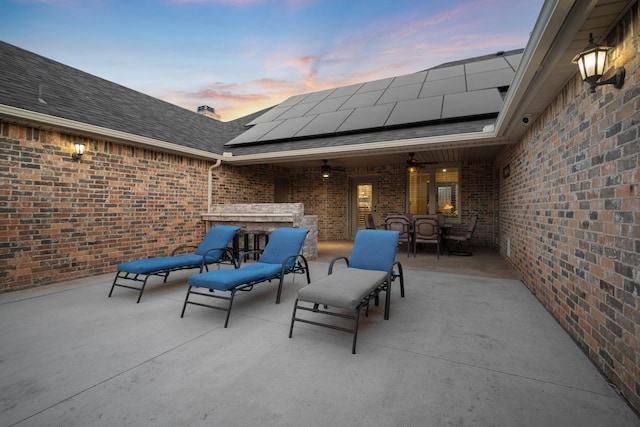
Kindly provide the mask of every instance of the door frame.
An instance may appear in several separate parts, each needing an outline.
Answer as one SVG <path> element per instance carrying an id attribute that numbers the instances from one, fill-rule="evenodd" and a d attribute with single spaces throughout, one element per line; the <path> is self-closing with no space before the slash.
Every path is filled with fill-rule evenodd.
<path id="1" fill-rule="evenodd" d="M 376 214 L 378 201 L 377 189 L 378 185 L 378 177 L 374 176 L 367 176 L 363 177 L 354 177 L 350 178 L 349 183 L 349 235 L 350 239 L 354 239 L 358 228 L 358 192 L 357 190 L 359 185 L 368 184 L 372 185 L 371 198 L 372 202 L 371 213 Z"/>

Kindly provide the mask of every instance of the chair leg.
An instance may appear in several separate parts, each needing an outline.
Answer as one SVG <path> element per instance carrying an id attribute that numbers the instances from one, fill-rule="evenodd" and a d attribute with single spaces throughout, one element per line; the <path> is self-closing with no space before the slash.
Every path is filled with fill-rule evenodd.
<path id="1" fill-rule="evenodd" d="M 401 263 L 397 262 L 395 263 L 398 267 L 398 274 L 396 275 L 395 276 L 395 272 L 391 274 L 394 274 L 391 279 L 393 281 L 398 276 L 400 280 L 400 284 L 401 296 L 403 299 L 405 296 L 404 283 L 404 279 L 402 267 Z"/>
<path id="2" fill-rule="evenodd" d="M 470 256 L 474 255 L 470 252 L 462 249 L 462 242 L 464 241 L 458 241 L 458 245 L 457 243 L 455 250 L 449 250 L 449 255 L 462 256 Z"/>
<path id="3" fill-rule="evenodd" d="M 113 281 L 111 289 L 108 296 L 110 298 L 112 295 L 114 289 L 116 285 L 116 282 L 118 278 L 119 272 L 117 272 L 116 276 Z"/>
<path id="4" fill-rule="evenodd" d="M 280 302 L 283 284 L 283 282 L 284 274 L 281 274 L 279 279 L 279 283 L 277 293 L 276 300 L 276 304 L 279 304 Z"/>
<path id="5" fill-rule="evenodd" d="M 150 276 L 146 276 L 143 283 L 141 288 L 140 291 L 137 301 L 138 304 L 140 301 L 144 290 L 148 279 L 149 279 Z"/>
<path id="6" fill-rule="evenodd" d="M 354 331 L 352 349 L 352 354 L 356 354 L 356 344 L 358 331 L 360 314 L 360 307 L 358 307 L 356 311 L 355 320 Z"/>
<path id="7" fill-rule="evenodd" d="M 137 299 L 137 303 L 139 303 L 146 285 L 147 281 L 152 275 L 145 275 L 143 280 L 137 278 L 141 274 L 137 274 L 133 277 L 128 276 L 129 273 L 125 273 L 124 275 L 120 275 L 121 271 L 118 271 L 115 277 L 110 290 L 108 297 L 111 297 L 116 285 L 117 286 L 140 291 Z M 134 286 L 123 283 L 117 283 L 117 281 L 120 277 L 124 280 L 128 280 L 138 282 L 143 282 L 140 288 Z M 156 274 L 161 276 L 163 274 Z"/>
<path id="8" fill-rule="evenodd" d="M 293 311 L 290 328 L 289 333 L 289 338 L 292 338 L 292 334 L 295 320 L 296 316 L 297 308 L 299 299 L 297 297 L 294 304 L 294 306 Z"/>
<path id="9" fill-rule="evenodd" d="M 392 276 L 388 275 L 387 282 L 385 298 L 384 319 L 387 320 L 389 319 L 390 304 L 391 286 L 392 280 Z"/>
<path id="10" fill-rule="evenodd" d="M 180 317 L 183 318 L 188 301 L 189 296 L 192 288 L 192 286 L 189 286 L 188 289 L 183 306 L 182 312 Z"/>
<path id="11" fill-rule="evenodd" d="M 228 323 L 234 298 L 236 291 L 235 289 L 231 291 L 231 295 L 229 301 L 229 305 L 227 311 L 224 327 L 225 328 L 227 328 Z"/>

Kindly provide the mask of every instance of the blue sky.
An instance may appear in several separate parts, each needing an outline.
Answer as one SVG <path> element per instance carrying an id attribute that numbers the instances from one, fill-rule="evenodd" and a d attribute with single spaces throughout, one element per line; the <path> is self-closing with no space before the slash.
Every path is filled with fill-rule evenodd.
<path id="1" fill-rule="evenodd" d="M 0 0 L 0 39 L 9 43 L 103 78 L 194 111 L 198 105 L 210 105 L 227 121 L 276 104 L 293 95 L 415 72 L 447 62 L 525 47 L 544 0 L 164 0 Z"/>

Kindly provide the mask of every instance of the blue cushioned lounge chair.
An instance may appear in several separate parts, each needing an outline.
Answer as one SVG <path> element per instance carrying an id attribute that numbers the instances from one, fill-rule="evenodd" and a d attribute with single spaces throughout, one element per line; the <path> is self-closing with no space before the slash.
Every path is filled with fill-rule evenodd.
<path id="1" fill-rule="evenodd" d="M 245 252 L 240 258 L 238 269 L 230 269 L 214 271 L 198 274 L 189 278 L 188 282 L 189 286 L 183 307 L 181 315 L 183 318 L 187 304 L 203 306 L 227 312 L 224 327 L 227 327 L 234 297 L 238 291 L 250 291 L 258 283 L 278 279 L 279 283 L 276 298 L 276 305 L 280 302 L 284 276 L 289 273 L 306 274 L 308 284 L 310 279 L 307 261 L 304 256 L 300 254 L 303 243 L 309 230 L 301 228 L 278 228 L 272 232 L 268 242 L 258 261 L 250 264 L 242 265 L 242 261 L 256 251 Z M 229 301 L 227 306 L 211 305 L 189 300 L 190 296 L 194 294 Z M 194 288 L 208 289 L 210 292 L 196 292 Z"/>
<path id="2" fill-rule="evenodd" d="M 377 306 L 379 293 L 385 291 L 384 320 L 389 319 L 390 299 L 390 286 L 395 277 L 400 279 L 401 296 L 404 297 L 404 281 L 401 263 L 395 261 L 398 245 L 399 231 L 365 229 L 357 232 L 350 258 L 341 257 L 331 260 L 327 276 L 300 289 L 294 306 L 289 335 L 291 339 L 295 321 L 353 333 L 352 353 L 355 354 L 360 312 L 363 307 L 368 311 L 369 303 L 373 299 Z M 318 315 L 325 315 L 353 320 L 353 326 L 345 327 L 331 323 L 317 322 Z M 339 260 L 346 260 L 347 268 L 333 271 L 334 263 Z M 298 310 L 314 313 L 303 318 L 296 316 Z M 321 304 L 325 309 L 320 309 Z"/>
<path id="3" fill-rule="evenodd" d="M 236 226 L 217 225 L 211 228 L 205 236 L 199 246 L 182 245 L 173 250 L 171 256 L 136 260 L 118 264 L 118 269 L 109 294 L 111 296 L 116 286 L 139 290 L 137 302 L 139 303 L 148 279 L 152 276 L 159 276 L 164 278 L 163 282 L 166 283 L 169 273 L 178 270 L 199 268 L 201 273 L 205 268 L 208 272 L 208 265 L 212 264 L 229 263 L 236 266 L 236 261 L 232 251 L 228 246 L 240 228 Z M 180 254 L 189 248 L 195 248 L 195 252 L 190 254 Z M 142 282 L 141 286 L 137 287 L 132 284 L 136 282 Z"/>

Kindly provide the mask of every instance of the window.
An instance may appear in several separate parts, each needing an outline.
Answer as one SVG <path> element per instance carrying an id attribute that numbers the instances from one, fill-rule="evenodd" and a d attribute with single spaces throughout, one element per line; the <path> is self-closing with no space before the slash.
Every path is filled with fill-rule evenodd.
<path id="1" fill-rule="evenodd" d="M 409 185 L 408 198 L 408 211 L 413 214 L 444 214 L 447 222 L 458 222 L 460 218 L 459 199 L 459 167 L 429 167 L 427 168 L 420 168 L 414 172 L 409 172 L 408 185 Z"/>

